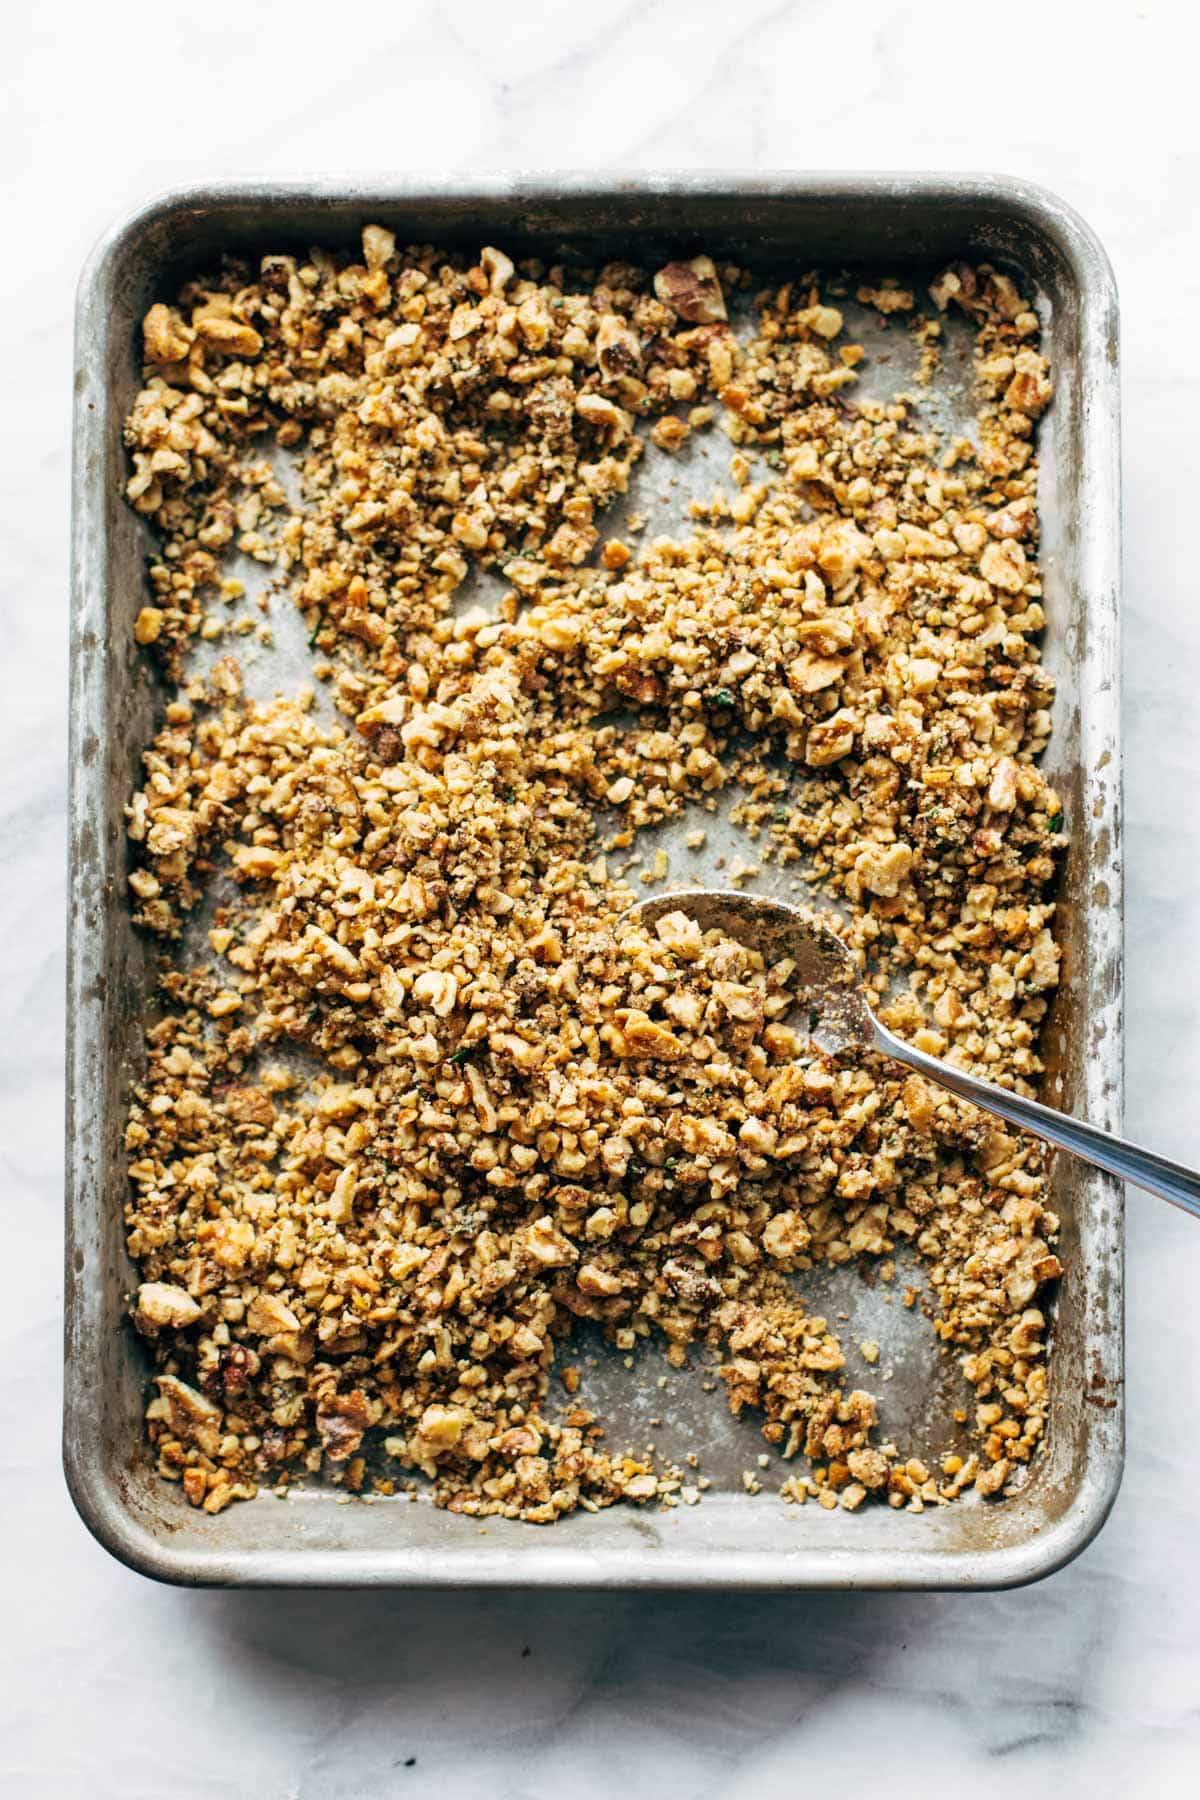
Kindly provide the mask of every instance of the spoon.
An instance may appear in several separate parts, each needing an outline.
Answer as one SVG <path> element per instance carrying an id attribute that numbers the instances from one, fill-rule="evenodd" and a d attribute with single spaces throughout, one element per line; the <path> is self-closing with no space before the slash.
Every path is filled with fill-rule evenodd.
<path id="1" fill-rule="evenodd" d="M 625 915 L 630 921 L 651 925 L 670 912 L 684 912 L 705 931 L 718 930 L 760 954 L 768 965 L 788 957 L 797 965 L 792 982 L 798 1008 L 809 1010 L 812 1041 L 832 1055 L 853 1045 L 878 1051 L 983 1109 L 1108 1172 L 1200 1217 L 1200 1174 L 1049 1107 L 975 1077 L 914 1047 L 889 1031 L 875 1018 L 851 953 L 822 919 L 793 904 L 726 889 L 667 892 L 641 901 Z"/>

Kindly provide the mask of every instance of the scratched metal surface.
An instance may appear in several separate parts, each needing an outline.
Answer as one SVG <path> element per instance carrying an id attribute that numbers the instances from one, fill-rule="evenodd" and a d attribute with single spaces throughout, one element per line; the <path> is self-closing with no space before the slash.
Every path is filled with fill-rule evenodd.
<path id="1" fill-rule="evenodd" d="M 1102 1521 L 1119 1479 L 1121 1452 L 1121 1215 L 1116 1185 L 1060 1159 L 1056 1175 L 1068 1270 L 1056 1307 L 1051 1432 L 1023 1493 L 996 1506 L 967 1502 L 920 1517 L 873 1508 L 854 1517 L 783 1506 L 773 1495 L 789 1466 L 755 1461 L 765 1448 L 754 1420 L 732 1420 L 705 1353 L 676 1373 L 652 1343 L 628 1360 L 591 1335 L 572 1342 L 585 1402 L 604 1416 L 612 1445 L 654 1449 L 669 1461 L 694 1451 L 711 1486 L 699 1505 L 667 1513 L 623 1507 L 568 1519 L 548 1533 L 508 1522 L 455 1520 L 422 1500 L 343 1506 L 319 1483 L 283 1502 L 268 1496 L 209 1520 L 153 1475 L 141 1437 L 145 1358 L 121 1314 L 131 1278 L 121 1242 L 121 1113 L 139 1061 L 152 958 L 127 923 L 121 809 L 164 698 L 132 648 L 131 620 L 144 597 L 144 529 L 121 503 L 120 420 L 137 378 L 135 326 L 147 301 L 167 291 L 180 271 L 235 243 L 252 249 L 349 237 L 368 219 L 396 225 L 402 238 L 513 242 L 646 260 L 700 242 L 776 273 L 857 263 L 880 273 L 907 266 L 917 284 L 951 254 L 1002 255 L 1036 289 L 1059 386 L 1040 439 L 1048 662 L 1060 681 L 1055 737 L 1047 758 L 1073 824 L 1061 916 L 1067 979 L 1047 1033 L 1047 1099 L 1112 1125 L 1120 1107 L 1120 915 L 1116 653 L 1118 546 L 1115 299 L 1099 247 L 1056 203 L 1009 184 L 908 177 L 790 180 L 708 190 L 682 182 L 620 191 L 578 181 L 437 194 L 240 191 L 173 199 L 134 220 L 100 248 L 81 286 L 75 508 L 71 976 L 65 1457 L 73 1494 L 90 1526 L 115 1553 L 152 1573 L 183 1581 L 717 1586 L 990 1585 L 1032 1578 L 1078 1550 Z M 920 1307 L 903 1306 L 903 1286 L 922 1287 L 920 1268 L 900 1263 L 893 1284 L 855 1265 L 799 1277 L 807 1303 L 831 1318 L 848 1354 L 847 1379 L 878 1394 L 882 1431 L 928 1459 L 958 1445 L 949 1415 L 971 1396 Z M 928 390 L 915 386 L 915 348 L 902 322 L 889 326 L 846 299 L 847 334 L 868 349 L 858 395 L 917 394 L 921 417 L 946 435 L 973 431 L 969 326 L 951 320 L 940 371 Z M 723 810 L 678 819 L 637 843 L 645 867 L 664 848 L 671 885 L 722 883 L 735 856 L 761 865 L 753 890 L 804 898 L 803 879 L 762 859 Z M 714 429 L 671 458 L 649 445 L 628 498 L 605 521 L 616 532 L 630 510 L 646 515 L 645 537 L 686 533 L 688 501 L 728 482 L 729 441 Z M 285 594 L 267 597 L 272 646 L 237 637 L 198 651 L 195 667 L 232 650 L 254 695 L 314 686 L 302 620 Z M 457 603 L 491 605 L 504 589 L 501 577 L 473 576 Z M 244 559 L 247 614 L 256 620 L 270 572 Z M 696 822 L 708 832 L 701 852 L 683 844 Z M 882 1348 L 874 1367 L 857 1347 L 870 1339 Z M 747 1468 L 762 1482 L 760 1495 L 744 1492 Z"/>

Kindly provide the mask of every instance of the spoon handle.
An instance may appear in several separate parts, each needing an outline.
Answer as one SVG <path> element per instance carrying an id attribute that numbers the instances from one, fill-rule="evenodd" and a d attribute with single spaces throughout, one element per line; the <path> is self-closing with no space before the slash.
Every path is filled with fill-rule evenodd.
<path id="1" fill-rule="evenodd" d="M 1139 1186 L 1200 1218 L 1200 1175 L 1186 1167 L 1044 1105 L 977 1078 L 919 1050 L 875 1022 L 876 1048 L 963 1098 L 1018 1127 L 1028 1131 L 1123 1180 Z"/>

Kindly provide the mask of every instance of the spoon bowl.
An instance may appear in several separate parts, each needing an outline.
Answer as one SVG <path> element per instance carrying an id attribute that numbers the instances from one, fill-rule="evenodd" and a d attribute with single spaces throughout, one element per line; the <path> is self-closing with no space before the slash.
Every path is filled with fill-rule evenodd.
<path id="1" fill-rule="evenodd" d="M 737 890 L 679 891 L 664 893 L 637 903 L 625 917 L 650 925 L 673 912 L 683 912 L 706 932 L 716 930 L 761 955 L 767 967 L 787 961 L 796 965 L 787 982 L 799 1012 L 807 1013 L 809 1034 L 819 1047 L 833 1055 L 855 1044 L 873 1048 L 879 1028 L 871 1012 L 854 957 L 821 914 L 785 901 L 749 895 Z"/>

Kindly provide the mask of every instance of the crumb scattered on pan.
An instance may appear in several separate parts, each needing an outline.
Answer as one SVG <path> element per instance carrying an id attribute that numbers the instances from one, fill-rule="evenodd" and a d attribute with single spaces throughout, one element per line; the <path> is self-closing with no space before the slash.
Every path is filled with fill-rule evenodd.
<path id="1" fill-rule="evenodd" d="M 915 323 L 931 356 L 949 305 L 976 325 L 980 443 L 940 443 L 909 400 L 856 401 L 858 350 L 815 283 L 764 291 L 748 341 L 734 336 L 725 300 L 749 279 L 702 256 L 652 272 L 614 263 L 587 277 L 484 249 L 477 259 L 405 248 L 371 225 L 359 258 L 320 252 L 227 266 L 146 314 L 144 383 L 127 422 L 131 503 L 158 528 L 151 591 L 134 633 L 179 681 L 128 812 L 137 918 L 169 952 L 147 1071 L 129 1112 L 129 1245 L 142 1275 L 133 1315 L 158 1359 L 148 1420 L 161 1471 L 207 1511 L 321 1469 L 348 1492 L 396 1492 L 419 1470 L 451 1510 L 543 1521 L 620 1499 L 692 1504 L 709 1482 L 608 1444 L 567 1345 L 576 1318 L 599 1320 L 622 1353 L 653 1337 L 677 1367 L 698 1343 L 717 1348 L 729 1407 L 758 1417 L 771 1452 L 809 1460 L 783 1497 L 853 1510 L 870 1499 L 915 1509 L 1017 1481 L 1042 1435 L 1047 1403 L 1042 1286 L 1060 1273 L 1040 1148 L 873 1055 L 824 1056 L 791 1016 L 787 970 L 672 915 L 651 928 L 622 923 L 632 895 L 611 861 L 640 831 L 728 788 L 765 858 L 811 867 L 873 974 L 885 1023 L 924 1048 L 1027 1092 L 1039 1075 L 1038 1032 L 1058 971 L 1049 890 L 1063 814 L 1034 760 L 1049 736 L 1051 688 L 1040 662 L 1033 427 L 1051 392 L 1034 316 L 1008 278 L 986 267 L 947 269 Z M 836 1325 L 806 1310 L 804 1271 L 908 1248 L 925 1265 L 935 1332 L 957 1355 L 972 1396 L 970 1453 L 931 1467 L 879 1436 L 873 1395 L 850 1385 Z M 293 593 L 344 724 L 321 723 L 307 696 L 250 701 L 228 655 L 204 682 L 185 675 L 182 651 L 213 632 L 231 544 L 271 566 Z M 696 506 L 688 539 L 602 540 L 603 508 L 628 489 L 641 455 L 670 455 L 714 422 L 730 441 L 729 489 Z M 208 938 L 217 971 L 194 968 L 177 943 L 181 921 L 224 878 Z M 498 613 L 453 604 L 474 566 L 504 575 Z M 908 323 L 921 298 L 885 280 L 859 297 Z M 274 443 L 298 457 L 303 497 L 290 506 L 267 453 Z"/>

